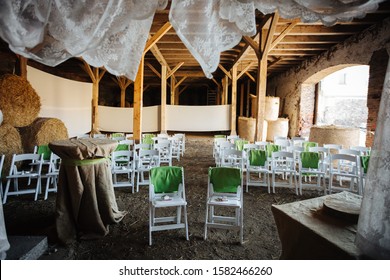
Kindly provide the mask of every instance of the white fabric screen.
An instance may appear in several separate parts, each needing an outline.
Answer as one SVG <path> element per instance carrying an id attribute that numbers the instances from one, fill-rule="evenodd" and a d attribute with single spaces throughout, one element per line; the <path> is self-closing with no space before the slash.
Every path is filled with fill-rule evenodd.
<path id="1" fill-rule="evenodd" d="M 39 115 L 41 117 L 58 118 L 64 123 L 68 130 L 69 137 L 72 137 L 89 132 L 91 129 L 91 114 L 92 84 L 75 81 L 62 78 L 49 74 L 28 66 L 27 71 L 29 81 L 41 99 L 41 109 Z"/>

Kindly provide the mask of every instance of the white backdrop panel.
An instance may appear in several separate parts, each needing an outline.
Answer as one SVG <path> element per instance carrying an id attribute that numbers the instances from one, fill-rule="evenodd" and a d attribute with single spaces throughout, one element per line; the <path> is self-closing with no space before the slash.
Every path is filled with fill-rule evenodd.
<path id="1" fill-rule="evenodd" d="M 167 105 L 166 120 L 167 130 L 180 131 L 219 131 L 230 130 L 230 105 L 201 106 L 183 106 Z"/>
<path id="2" fill-rule="evenodd" d="M 27 68 L 28 78 L 29 81 L 41 99 L 41 109 L 39 115 L 41 117 L 57 118 L 63 121 L 68 130 L 69 137 L 76 136 L 90 131 L 91 127 L 91 106 L 92 84 L 70 80 L 55 76 L 28 66 Z"/>

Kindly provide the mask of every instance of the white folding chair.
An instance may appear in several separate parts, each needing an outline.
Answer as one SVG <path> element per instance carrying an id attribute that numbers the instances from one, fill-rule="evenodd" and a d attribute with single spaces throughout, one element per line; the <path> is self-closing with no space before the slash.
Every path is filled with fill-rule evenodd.
<path id="1" fill-rule="evenodd" d="M 156 150 L 145 150 L 141 149 L 138 151 L 137 160 L 136 170 L 137 176 L 137 192 L 139 191 L 139 187 L 143 185 L 149 185 L 149 177 L 151 168 L 152 168 L 160 166 L 159 157 L 159 152 Z"/>
<path id="2" fill-rule="evenodd" d="M 207 232 L 209 228 L 230 229 L 235 230 L 239 230 L 239 235 L 240 243 L 243 244 L 243 182 L 241 170 L 237 168 L 225 167 L 214 167 L 209 168 L 207 197 L 205 222 L 204 237 L 205 241 L 207 238 Z M 234 215 L 231 215 L 229 209 L 234 209 Z"/>
<path id="3" fill-rule="evenodd" d="M 235 144 L 228 141 L 224 141 L 224 142 L 219 143 L 217 152 L 215 158 L 216 166 L 220 166 L 221 162 L 221 158 L 225 150 L 235 150 Z"/>
<path id="4" fill-rule="evenodd" d="M 180 150 L 181 156 L 184 156 L 185 150 L 186 144 L 185 146 L 186 140 L 186 138 L 184 133 L 176 133 L 175 132 L 174 137 L 178 137 L 179 138 Z"/>
<path id="5" fill-rule="evenodd" d="M 226 149 L 221 152 L 221 157 L 219 166 L 224 167 L 234 167 L 238 168 L 241 170 L 245 169 L 244 168 L 244 162 L 243 153 L 244 152 L 233 149 Z"/>
<path id="6" fill-rule="evenodd" d="M 115 151 L 111 153 L 111 171 L 113 179 L 113 188 L 124 187 L 131 187 L 132 193 L 134 193 L 134 188 L 135 184 L 134 183 L 135 171 L 134 152 L 129 150 L 124 150 L 120 151 Z"/>
<path id="7" fill-rule="evenodd" d="M 273 152 L 271 162 L 272 182 L 272 186 L 274 194 L 275 192 L 275 187 L 286 187 L 295 188 L 296 193 L 298 196 L 298 189 L 297 180 L 296 175 L 297 177 L 296 163 L 293 152 L 280 151 L 278 152 Z M 288 178 L 288 184 L 281 182 L 276 181 L 276 174 L 281 174 L 283 178 Z M 294 183 L 293 181 L 294 178 Z"/>
<path id="8" fill-rule="evenodd" d="M 161 141 L 153 145 L 153 149 L 157 150 L 159 154 L 159 159 L 160 165 L 163 164 L 168 164 L 168 166 L 172 166 L 172 145 L 170 141 L 168 140 L 165 141 Z"/>
<path id="9" fill-rule="evenodd" d="M 371 148 L 370 147 L 360 146 L 351 146 L 350 148 L 351 150 L 355 150 L 359 151 L 361 156 L 369 156 L 371 152 Z"/>
<path id="10" fill-rule="evenodd" d="M 329 179 L 328 190 L 330 194 L 334 191 L 341 191 L 346 190 L 360 194 L 362 194 L 359 172 L 359 167 L 360 165 L 359 158 L 355 156 L 346 154 L 335 154 L 330 156 Z M 345 179 L 349 179 L 350 183 L 349 187 L 343 187 L 340 183 L 340 178 Z M 339 180 L 335 180 L 334 180 L 335 177 Z M 337 186 L 336 183 L 338 181 L 339 183 Z"/>
<path id="11" fill-rule="evenodd" d="M 267 159 L 267 154 L 265 150 L 256 149 L 248 150 L 248 155 L 246 161 L 246 192 L 248 192 L 248 186 L 264 186 L 268 188 L 268 193 L 270 193 L 270 182 L 269 173 L 270 173 L 268 160 Z"/>
<path id="12" fill-rule="evenodd" d="M 149 245 L 152 245 L 152 232 L 185 228 L 186 240 L 189 240 L 188 230 L 187 213 L 186 207 L 187 203 L 185 193 L 184 172 L 182 167 L 172 166 L 165 166 L 161 167 L 155 167 L 150 170 L 149 199 Z M 156 210 L 163 208 L 175 208 L 175 215 L 168 217 L 166 212 L 160 216 L 156 216 Z M 182 209 L 183 211 L 183 215 L 184 221 L 182 221 Z"/>
<path id="13" fill-rule="evenodd" d="M 3 204 L 5 204 L 7 200 L 8 196 L 33 193 L 35 194 L 34 199 L 36 201 L 41 190 L 41 173 L 42 169 L 43 155 L 30 153 L 28 154 L 13 154 L 11 164 L 8 177 L 6 176 L 7 181 L 6 186 L 4 193 L 3 200 Z M 19 179 L 36 180 L 36 184 L 34 188 L 26 182 L 25 186 L 19 186 Z M 13 189 L 11 192 L 10 187 L 12 181 L 13 183 Z"/>
<path id="14" fill-rule="evenodd" d="M 1 200 L 3 196 L 3 192 L 2 177 L 3 179 L 2 172 L 4 163 L 5 155 L 1 155 L 0 158 L 0 198 Z"/>
<path id="15" fill-rule="evenodd" d="M 42 174 L 42 177 L 44 177 L 47 179 L 46 183 L 45 194 L 44 199 L 46 200 L 48 197 L 48 193 L 51 192 L 57 192 L 58 184 L 58 179 L 61 160 L 61 158 L 57 155 L 55 153 L 51 153 L 49 161 L 49 165 L 48 170 L 46 174 Z"/>
<path id="16" fill-rule="evenodd" d="M 171 144 L 172 154 L 172 159 L 176 159 L 176 160 L 180 161 L 181 151 L 180 137 L 176 136 L 173 136 L 168 138 Z"/>
<path id="17" fill-rule="evenodd" d="M 316 152 L 308 152 L 304 151 L 299 154 L 299 163 L 298 167 L 299 177 L 299 191 L 302 196 L 302 191 L 303 187 L 308 188 L 312 188 L 314 187 L 318 189 L 322 188 L 325 195 L 326 191 L 325 172 L 321 165 L 321 157 L 320 153 Z M 316 184 L 311 183 L 311 181 L 303 183 L 302 178 L 310 175 L 310 178 L 315 177 L 316 179 Z"/>

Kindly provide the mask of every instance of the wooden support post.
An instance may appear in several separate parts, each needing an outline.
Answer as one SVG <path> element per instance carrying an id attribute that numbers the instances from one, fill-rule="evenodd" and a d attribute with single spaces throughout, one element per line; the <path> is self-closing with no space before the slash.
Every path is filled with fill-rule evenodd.
<path id="1" fill-rule="evenodd" d="M 20 76 L 26 79 L 27 79 L 27 60 L 28 60 L 27 58 L 20 55 L 17 57 L 19 58 L 20 68 Z"/>
<path id="2" fill-rule="evenodd" d="M 228 101 L 228 76 L 224 76 L 224 78 L 222 80 L 222 105 L 226 105 Z"/>
<path id="3" fill-rule="evenodd" d="M 171 90 L 170 103 L 171 105 L 175 105 L 175 91 L 176 93 L 175 88 L 176 80 L 174 76 L 171 76 L 171 88 L 170 86 Z"/>
<path id="4" fill-rule="evenodd" d="M 244 83 L 241 83 L 240 88 L 240 111 L 239 115 L 242 116 L 244 116 L 243 110 L 244 106 Z"/>
<path id="5" fill-rule="evenodd" d="M 237 66 L 234 66 L 232 69 L 232 88 L 231 107 L 231 131 L 230 135 L 237 135 L 236 128 L 237 108 Z"/>
<path id="6" fill-rule="evenodd" d="M 124 76 L 122 76 L 118 77 L 117 75 L 116 80 L 114 79 L 120 88 L 121 89 L 120 104 L 120 105 L 122 108 L 125 107 L 125 100 L 126 90 L 128 86 L 133 82 Z"/>
<path id="7" fill-rule="evenodd" d="M 167 99 L 166 101 L 167 91 L 167 77 L 166 79 L 167 73 L 167 66 L 163 65 L 161 67 L 161 120 L 160 127 L 161 133 L 167 133 L 166 124 L 166 105 Z"/>
<path id="8" fill-rule="evenodd" d="M 250 81 L 248 78 L 247 82 L 247 86 L 246 99 L 247 100 L 246 107 L 246 115 L 244 116 L 249 117 L 250 117 Z"/>
<path id="9" fill-rule="evenodd" d="M 143 97 L 143 93 L 144 59 L 144 55 L 143 57 L 142 55 L 137 74 L 134 84 L 134 93 L 133 126 L 133 132 L 134 140 L 139 143 L 141 142 L 142 126 L 142 117 Z"/>
<path id="10" fill-rule="evenodd" d="M 92 94 L 92 115 L 91 134 L 95 134 L 100 133 L 99 129 L 98 108 L 99 88 L 99 84 L 106 71 L 107 70 L 103 69 L 100 72 L 100 68 L 91 68 L 89 64 L 84 61 L 83 60 L 85 70 L 89 75 L 93 83 Z"/>

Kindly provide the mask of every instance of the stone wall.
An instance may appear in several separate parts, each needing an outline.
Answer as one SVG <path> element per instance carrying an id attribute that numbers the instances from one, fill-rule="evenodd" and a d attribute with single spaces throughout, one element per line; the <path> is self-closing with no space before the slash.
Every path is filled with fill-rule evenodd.
<path id="1" fill-rule="evenodd" d="M 319 56 L 304 62 L 292 70 L 270 79 L 267 84 L 267 91 L 281 98 L 282 110 L 281 114 L 287 116 L 290 120 L 289 137 L 299 135 L 310 127 L 310 121 L 313 120 L 313 111 L 302 108 L 302 102 L 310 97 L 314 93 L 310 90 L 310 84 L 316 84 L 323 78 L 331 73 L 349 66 L 358 65 L 370 65 L 371 58 L 374 52 L 385 49 L 386 43 L 390 41 L 390 18 L 386 18 L 383 22 L 364 31 L 356 35 L 337 45 L 327 52 Z M 378 114 L 374 107 L 369 114 L 373 115 Z M 371 75 L 381 75 L 382 81 L 384 77 L 381 73 L 376 72 Z M 369 85 L 368 97 L 371 94 Z M 373 83 L 371 78 L 369 83 Z M 309 103 L 313 104 L 314 100 Z"/>

